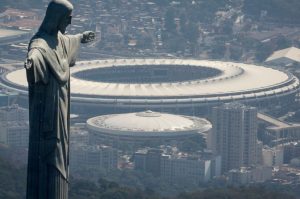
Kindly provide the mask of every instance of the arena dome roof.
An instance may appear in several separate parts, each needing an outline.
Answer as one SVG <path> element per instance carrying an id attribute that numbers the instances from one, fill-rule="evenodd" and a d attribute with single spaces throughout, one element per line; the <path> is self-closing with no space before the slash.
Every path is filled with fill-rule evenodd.
<path id="1" fill-rule="evenodd" d="M 131 113 L 119 114 L 105 115 L 92 118 L 87 121 L 87 125 L 89 129 L 103 133 L 115 134 L 120 135 L 143 136 L 165 136 L 172 135 L 189 134 L 202 133 L 208 131 L 211 127 L 211 123 L 205 119 L 201 118 L 180 115 L 176 115 L 164 113 L 153 112 L 149 110 L 144 112 Z"/>

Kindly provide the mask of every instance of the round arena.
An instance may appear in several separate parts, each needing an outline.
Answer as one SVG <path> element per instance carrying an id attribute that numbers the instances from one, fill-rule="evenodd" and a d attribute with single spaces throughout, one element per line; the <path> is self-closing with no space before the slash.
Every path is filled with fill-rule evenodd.
<path id="1" fill-rule="evenodd" d="M 202 118 L 164 113 L 155 112 L 149 111 L 130 113 L 118 114 L 104 115 L 91 118 L 87 120 L 87 127 L 90 133 L 90 141 L 96 144 L 102 144 L 104 143 L 112 146 L 119 147 L 125 143 L 130 146 L 141 146 L 154 144 L 177 143 L 195 136 L 207 137 L 206 133 L 212 128 L 211 123 L 205 119 Z"/>
<path id="2" fill-rule="evenodd" d="M 299 80 L 292 74 L 267 67 L 250 64 L 204 60 L 176 59 L 148 59 L 113 59 L 86 61 L 78 62 L 76 66 L 71 68 L 71 93 L 72 107 L 73 111 L 94 111 L 102 114 L 124 112 L 143 111 L 148 109 L 161 112 L 170 112 L 196 115 L 203 110 L 221 103 L 235 101 L 239 101 L 246 104 L 251 103 L 257 106 L 280 105 L 293 103 L 295 95 L 299 89 Z M 27 83 L 24 69 L 11 72 L 2 76 L 1 84 L 11 90 L 17 91 L 23 95 L 27 95 Z"/>

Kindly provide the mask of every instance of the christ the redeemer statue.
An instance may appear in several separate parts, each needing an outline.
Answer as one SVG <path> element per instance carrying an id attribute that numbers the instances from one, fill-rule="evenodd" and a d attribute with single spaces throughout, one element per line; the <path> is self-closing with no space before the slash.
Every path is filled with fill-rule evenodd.
<path id="1" fill-rule="evenodd" d="M 48 6 L 45 17 L 37 33 L 34 35 L 29 44 L 27 57 L 25 65 L 27 76 L 29 95 L 29 117 L 30 127 L 27 184 L 27 199 L 68 199 L 68 184 L 69 176 L 68 172 L 69 162 L 69 149 L 70 105 L 70 72 L 69 67 L 73 66 L 79 49 L 80 43 L 86 43 L 94 40 L 95 34 L 90 31 L 75 35 L 65 35 L 66 27 L 71 23 L 73 6 L 68 0 L 52 0 Z"/>

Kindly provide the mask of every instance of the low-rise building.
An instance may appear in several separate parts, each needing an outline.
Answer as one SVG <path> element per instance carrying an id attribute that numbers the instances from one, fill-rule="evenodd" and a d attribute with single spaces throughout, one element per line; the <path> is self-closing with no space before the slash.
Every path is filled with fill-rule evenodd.
<path id="1" fill-rule="evenodd" d="M 211 173 L 212 161 L 210 160 L 204 160 L 197 157 L 174 157 L 166 155 L 162 157 L 161 168 L 161 177 L 169 182 L 173 183 L 173 184 L 180 180 L 180 181 L 185 182 L 183 181 L 196 183 L 209 181 L 212 178 Z"/>
<path id="2" fill-rule="evenodd" d="M 234 169 L 229 171 L 228 174 L 228 183 L 232 185 L 242 185 L 252 183 L 261 183 L 271 179 L 272 177 L 272 167 L 258 166 L 260 167 L 242 167 L 239 169 Z"/>
<path id="3" fill-rule="evenodd" d="M 272 140 L 271 143 L 272 145 L 276 145 L 291 141 L 292 140 L 296 140 L 300 139 L 300 124 L 298 123 L 291 123 L 283 121 L 280 120 L 269 115 L 261 113 L 258 113 L 257 116 L 260 120 L 269 125 L 266 129 L 266 134 L 269 139 Z"/>
<path id="4" fill-rule="evenodd" d="M 291 47 L 283 49 L 276 51 L 275 51 L 267 58 L 265 62 L 269 64 L 284 66 L 290 65 L 296 63 L 300 63 L 300 49 L 299 49 L 295 47 Z"/>
<path id="5" fill-rule="evenodd" d="M 144 171 L 150 173 L 156 177 L 160 177 L 165 180 L 173 184 L 178 182 L 178 181 L 198 184 L 199 182 L 203 182 L 211 180 L 212 178 L 221 174 L 221 156 L 214 156 L 205 152 L 197 154 L 190 155 L 185 153 L 180 152 L 179 153 L 177 149 L 172 151 L 168 151 L 165 149 L 145 149 L 137 151 L 134 155 L 134 160 L 135 170 Z"/>
<path id="6" fill-rule="evenodd" d="M 0 131 L 4 131 L 4 136 L 1 138 L 4 138 L 5 142 L 8 146 L 15 147 L 27 148 L 28 147 L 29 139 L 29 123 L 26 121 L 22 121 L 20 122 L 7 122 L 7 126 L 6 126 Z"/>
<path id="7" fill-rule="evenodd" d="M 21 147 L 25 148 L 28 147 L 29 137 L 29 124 L 28 120 L 29 116 L 28 110 L 15 105 L 12 106 L 4 107 L 0 108 L 0 143 L 15 147 Z"/>
<path id="8" fill-rule="evenodd" d="M 300 158 L 300 146 L 299 142 L 290 142 L 292 143 L 288 143 L 284 145 L 283 144 L 284 150 L 284 162 L 285 164 L 289 164 L 290 163 L 292 159 L 296 158 Z"/>
<path id="9" fill-rule="evenodd" d="M 70 167 L 74 169 L 81 168 L 95 168 L 99 169 L 108 170 L 117 169 L 118 167 L 118 151 L 112 147 L 100 145 L 95 145 L 91 146 L 87 145 L 72 145 L 72 147 L 70 153 Z"/>
<path id="10" fill-rule="evenodd" d="M 89 144 L 89 135 L 88 131 L 80 127 L 72 126 L 71 125 L 70 132 L 70 143 L 73 144 L 78 144 L 85 145 Z"/>
<path id="11" fill-rule="evenodd" d="M 263 165 L 272 167 L 273 166 L 281 166 L 283 164 L 283 160 L 284 156 L 283 147 L 279 146 L 272 148 L 264 148 L 262 154 L 263 152 Z"/>

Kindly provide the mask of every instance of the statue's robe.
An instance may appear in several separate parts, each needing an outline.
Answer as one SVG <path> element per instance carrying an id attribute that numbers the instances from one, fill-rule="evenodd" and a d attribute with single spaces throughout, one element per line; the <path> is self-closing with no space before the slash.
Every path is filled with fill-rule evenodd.
<path id="1" fill-rule="evenodd" d="M 64 35 L 59 32 L 56 38 L 47 34 L 39 31 L 31 40 L 29 46 L 26 64 L 25 65 L 27 76 L 29 95 L 29 110 L 30 130 L 29 141 L 28 164 L 27 191 L 27 199 L 66 199 L 68 195 L 68 180 L 69 150 L 70 92 L 70 72 L 69 67 L 74 65 L 80 43 L 80 35 Z"/>

